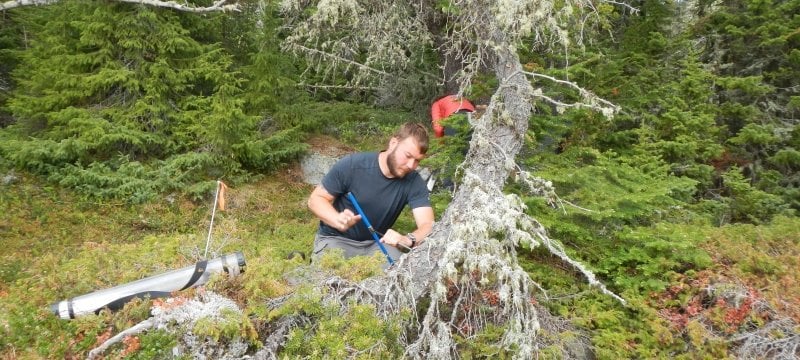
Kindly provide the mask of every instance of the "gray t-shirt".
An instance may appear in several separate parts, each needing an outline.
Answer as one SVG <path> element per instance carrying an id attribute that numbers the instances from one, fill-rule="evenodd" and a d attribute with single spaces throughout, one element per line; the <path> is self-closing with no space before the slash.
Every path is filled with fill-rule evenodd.
<path id="1" fill-rule="evenodd" d="M 428 192 L 425 182 L 416 171 L 412 171 L 402 178 L 386 178 L 380 170 L 377 152 L 351 154 L 338 161 L 323 178 L 321 184 L 327 192 L 335 197 L 333 205 L 336 210 L 340 212 L 346 208 L 358 214 L 355 208 L 345 194 L 351 191 L 374 229 L 380 233 L 384 233 L 393 226 L 406 204 L 412 209 L 431 206 Z M 331 227 L 320 221 L 319 235 L 341 236 L 360 241 L 373 240 L 363 220 L 343 233 Z"/>

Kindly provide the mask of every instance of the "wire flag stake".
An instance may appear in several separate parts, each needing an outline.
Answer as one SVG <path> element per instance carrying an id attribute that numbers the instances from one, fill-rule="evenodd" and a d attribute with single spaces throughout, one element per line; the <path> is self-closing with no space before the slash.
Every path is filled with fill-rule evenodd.
<path id="1" fill-rule="evenodd" d="M 377 233 L 369 221 L 365 213 L 364 213 L 352 192 L 348 192 L 347 195 L 348 199 L 351 201 L 361 218 L 367 228 L 371 234 L 375 242 L 376 242 L 380 249 L 386 257 L 391 267 L 394 263 L 394 261 L 391 257 L 382 243 L 381 243 Z"/>
<path id="2" fill-rule="evenodd" d="M 217 186 L 212 207 L 212 212 L 211 217 L 203 259 L 207 259 L 207 256 L 211 239 L 216 209 L 218 205 L 221 211 L 225 211 L 225 190 L 227 189 L 227 185 L 222 182 L 218 180 L 217 182 Z"/>

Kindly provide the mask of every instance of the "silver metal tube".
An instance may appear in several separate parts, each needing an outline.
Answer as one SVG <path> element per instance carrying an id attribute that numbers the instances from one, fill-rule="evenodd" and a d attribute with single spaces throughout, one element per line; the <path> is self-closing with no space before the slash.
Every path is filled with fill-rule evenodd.
<path id="1" fill-rule="evenodd" d="M 114 311 L 123 307 L 125 303 L 134 298 L 149 296 L 153 298 L 169 296 L 173 292 L 205 284 L 212 274 L 222 272 L 234 276 L 244 272 L 245 260 L 241 251 L 210 260 L 198 262 L 194 265 L 175 270 L 111 288 L 97 291 L 53 304 L 49 307 L 53 313 L 63 319 L 72 319 L 79 316 L 98 312 L 102 309 L 107 307 Z"/>

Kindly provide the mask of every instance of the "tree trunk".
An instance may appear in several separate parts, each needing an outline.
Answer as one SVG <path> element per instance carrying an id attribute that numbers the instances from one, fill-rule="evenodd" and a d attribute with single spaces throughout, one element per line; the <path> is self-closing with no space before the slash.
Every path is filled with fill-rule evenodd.
<path id="1" fill-rule="evenodd" d="M 536 238 L 545 236 L 541 225 L 525 215 L 521 203 L 504 195 L 502 190 L 515 166 L 514 159 L 522 147 L 531 111 L 531 84 L 521 71 L 520 59 L 501 36 L 495 36 L 499 51 L 494 57 L 493 65 L 500 84 L 485 113 L 473 124 L 474 132 L 463 168 L 463 176 L 452 201 L 426 242 L 403 259 L 398 266 L 387 275 L 386 300 L 378 304 L 381 311 L 390 314 L 409 307 L 423 319 L 419 323 L 405 324 L 416 337 L 406 339 L 406 356 L 413 358 L 458 358 L 456 335 L 466 338 L 482 333 L 490 324 L 505 329 L 497 348 L 504 349 L 516 348 L 512 355 L 519 358 L 533 358 L 543 343 L 535 335 L 540 328 L 540 319 L 530 287 L 532 281 L 517 263 L 516 246 L 525 241 L 536 244 Z M 490 313 L 474 310 L 494 306 Z M 424 308 L 415 304 L 428 304 Z"/>
<path id="2" fill-rule="evenodd" d="M 463 166 L 465 177 L 474 176 L 475 180 L 458 186 L 452 201 L 435 227 L 424 246 L 408 255 L 401 268 L 411 273 L 411 278 L 415 279 L 413 286 L 416 299 L 428 292 L 434 279 L 429 274 L 436 272 L 437 262 L 434 260 L 440 258 L 444 250 L 444 246 L 451 236 L 453 224 L 466 224 L 470 215 L 488 213 L 496 203 L 486 203 L 484 196 L 486 191 L 476 191 L 478 187 L 485 189 L 492 189 L 492 198 L 504 197 L 501 191 L 512 169 L 514 159 L 522 146 L 531 110 L 531 99 L 523 94 L 531 94 L 531 86 L 524 74 L 520 73 L 521 64 L 517 55 L 511 51 L 498 55 L 494 68 L 497 76 L 501 81 L 501 86 L 482 116 L 475 120 L 473 137 Z"/>

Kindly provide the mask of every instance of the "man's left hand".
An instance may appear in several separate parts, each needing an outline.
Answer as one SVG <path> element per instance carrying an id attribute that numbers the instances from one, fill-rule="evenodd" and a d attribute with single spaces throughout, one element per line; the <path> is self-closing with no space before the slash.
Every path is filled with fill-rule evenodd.
<path id="1" fill-rule="evenodd" d="M 394 230 L 389 229 L 380 240 L 382 243 L 396 247 L 403 248 L 411 248 L 411 241 L 405 235 L 401 234 Z"/>

